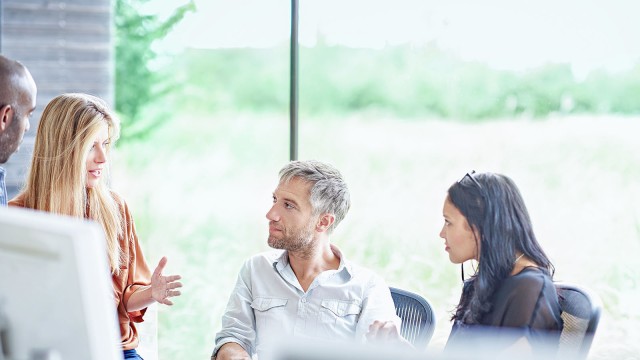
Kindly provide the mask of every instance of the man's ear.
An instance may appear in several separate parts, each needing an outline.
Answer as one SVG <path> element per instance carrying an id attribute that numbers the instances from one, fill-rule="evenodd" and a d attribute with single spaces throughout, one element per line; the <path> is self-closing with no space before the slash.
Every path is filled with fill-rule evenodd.
<path id="1" fill-rule="evenodd" d="M 11 105 L 5 105 L 0 108 L 0 132 L 4 132 L 10 126 L 13 119 L 14 111 Z"/>
<path id="2" fill-rule="evenodd" d="M 331 214 L 326 213 L 321 215 L 318 222 L 316 226 L 316 231 L 319 232 L 326 232 L 331 226 L 335 221 L 335 216 Z"/>

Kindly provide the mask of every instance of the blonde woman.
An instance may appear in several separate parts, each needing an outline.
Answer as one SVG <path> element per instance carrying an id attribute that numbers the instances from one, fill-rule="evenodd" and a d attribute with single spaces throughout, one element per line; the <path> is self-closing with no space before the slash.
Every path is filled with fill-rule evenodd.
<path id="1" fill-rule="evenodd" d="M 124 359 L 142 359 L 135 351 L 139 341 L 134 322 L 142 322 L 147 307 L 155 302 L 172 306 L 170 298 L 180 295 L 180 275 L 165 276 L 161 274 L 168 260 L 163 256 L 152 275 L 149 269 L 138 241 L 133 220 L 126 202 L 108 187 L 104 180 L 107 174 L 109 152 L 119 133 L 119 122 L 102 100 L 90 95 L 73 93 L 58 96 L 49 102 L 43 112 L 37 131 L 31 168 L 24 190 L 9 202 L 9 206 L 17 206 L 59 214 L 91 219 L 102 225 L 106 237 L 108 257 L 112 275 L 114 295 L 119 321 Z"/>

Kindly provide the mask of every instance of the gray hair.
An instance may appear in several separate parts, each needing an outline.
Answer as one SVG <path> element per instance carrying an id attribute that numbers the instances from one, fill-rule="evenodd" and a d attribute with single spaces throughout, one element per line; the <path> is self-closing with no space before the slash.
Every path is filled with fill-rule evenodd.
<path id="1" fill-rule="evenodd" d="M 335 218 L 334 223 L 329 227 L 328 232 L 331 233 L 344 218 L 349 210 L 351 204 L 349 191 L 345 182 L 341 174 L 337 169 L 330 165 L 325 163 L 313 160 L 306 161 L 293 161 L 284 166 L 279 173 L 280 179 L 280 183 L 285 183 L 296 177 L 313 184 L 310 191 L 310 200 L 314 215 L 318 215 L 324 213 L 332 214 Z"/>

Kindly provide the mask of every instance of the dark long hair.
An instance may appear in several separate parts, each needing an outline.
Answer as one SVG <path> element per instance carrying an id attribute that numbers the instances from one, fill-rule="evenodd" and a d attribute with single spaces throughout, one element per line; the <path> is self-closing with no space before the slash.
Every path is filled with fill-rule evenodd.
<path id="1" fill-rule="evenodd" d="M 517 252 L 520 252 L 537 264 L 548 276 L 553 276 L 554 267 L 540 246 L 533 231 L 530 217 L 519 190 L 512 179 L 504 175 L 492 173 L 471 173 L 452 185 L 448 191 L 448 199 L 465 217 L 470 227 L 480 235 L 478 242 L 480 253 L 478 271 L 464 284 L 461 298 L 452 319 L 468 324 L 476 324 L 481 323 L 483 316 L 491 310 L 493 305 L 492 296 L 501 284 L 512 272 Z"/>

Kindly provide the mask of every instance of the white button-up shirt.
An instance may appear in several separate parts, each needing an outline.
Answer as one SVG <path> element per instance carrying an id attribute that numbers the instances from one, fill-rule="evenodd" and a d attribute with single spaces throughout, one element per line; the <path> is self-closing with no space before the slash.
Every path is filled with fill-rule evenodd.
<path id="1" fill-rule="evenodd" d="M 382 278 L 371 271 L 348 262 L 336 246 L 331 245 L 332 250 L 340 259 L 339 269 L 325 271 L 316 277 L 305 293 L 301 287 L 289 263 L 287 251 L 273 251 L 253 256 L 244 263 L 222 319 L 222 330 L 216 334 L 215 354 L 222 345 L 229 342 L 239 343 L 252 357 L 269 350 L 269 345 L 290 338 L 353 341 L 362 342 L 370 324 L 375 320 L 394 321 L 400 329 L 400 319 L 396 316 L 394 304 L 388 287 Z"/>
<path id="2" fill-rule="evenodd" d="M 8 196 L 6 192 L 5 177 L 5 172 L 4 168 L 0 167 L 0 206 L 6 206 L 8 201 Z"/>

